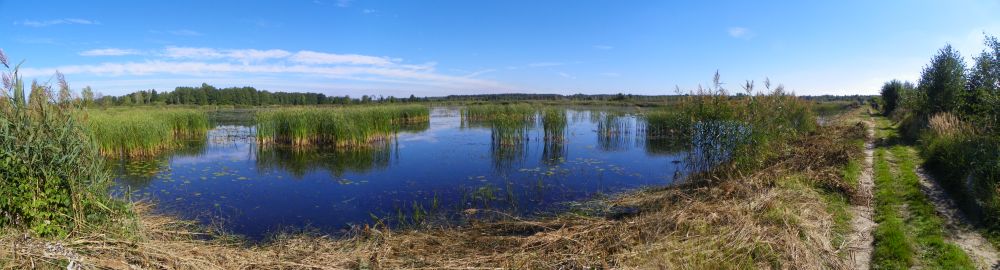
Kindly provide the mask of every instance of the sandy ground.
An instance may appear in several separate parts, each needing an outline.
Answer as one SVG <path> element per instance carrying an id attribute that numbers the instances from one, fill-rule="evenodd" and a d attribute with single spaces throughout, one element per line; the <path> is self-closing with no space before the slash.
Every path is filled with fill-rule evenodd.
<path id="1" fill-rule="evenodd" d="M 853 269 L 869 269 L 873 247 L 873 237 L 872 232 L 877 225 L 873 220 L 873 206 L 872 208 L 874 183 L 872 176 L 873 157 L 874 123 L 866 122 L 867 129 L 867 133 L 864 152 L 864 165 L 862 172 L 858 179 L 859 183 L 858 187 L 858 191 L 860 202 L 855 204 L 851 207 L 852 217 L 852 225 L 854 229 L 854 234 L 850 235 L 846 242 L 849 249 L 849 265 L 853 266 Z"/>

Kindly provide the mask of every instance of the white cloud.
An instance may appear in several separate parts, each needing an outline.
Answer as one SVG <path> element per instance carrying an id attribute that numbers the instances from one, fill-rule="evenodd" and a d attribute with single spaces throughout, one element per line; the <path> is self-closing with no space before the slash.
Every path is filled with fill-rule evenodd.
<path id="1" fill-rule="evenodd" d="M 728 29 L 728 34 L 732 37 L 736 38 L 747 39 L 752 38 L 753 34 L 749 29 L 742 27 L 732 27 Z"/>
<path id="2" fill-rule="evenodd" d="M 336 3 L 337 6 L 340 7 L 349 7 L 352 1 L 354 0 L 337 0 Z"/>
<path id="3" fill-rule="evenodd" d="M 621 74 L 614 72 L 603 72 L 605 73 L 600 73 L 600 75 L 608 77 L 620 77 L 621 75 Z"/>
<path id="4" fill-rule="evenodd" d="M 65 18 L 63 19 L 57 19 L 44 21 L 26 20 L 16 24 L 20 24 L 25 26 L 34 27 L 42 27 L 54 25 L 67 24 L 93 25 L 101 24 L 99 22 L 92 20 L 83 19 L 75 18 Z"/>
<path id="5" fill-rule="evenodd" d="M 26 76 L 49 76 L 57 70 L 67 75 L 91 75 L 97 78 L 112 77 L 124 77 L 129 80 L 138 77 L 154 77 L 163 79 L 183 77 L 212 77 L 225 76 L 253 81 L 264 76 L 304 76 L 325 79 L 358 81 L 400 85 L 416 85 L 430 88 L 471 89 L 503 89 L 507 87 L 494 81 L 477 79 L 472 77 L 492 71 L 486 70 L 463 76 L 441 74 L 434 71 L 435 62 L 420 64 L 403 64 L 401 59 L 353 54 L 339 54 L 310 51 L 301 51 L 294 53 L 278 49 L 263 50 L 253 49 L 224 49 L 206 48 L 168 47 L 160 52 L 149 55 L 160 58 L 141 62 L 110 62 L 82 65 L 70 65 L 47 68 L 26 68 L 21 71 Z M 124 49 L 101 49 L 86 52 L 91 55 L 113 55 L 132 52 Z M 104 78 L 110 81 L 117 80 Z"/>
<path id="6" fill-rule="evenodd" d="M 370 65 L 376 65 L 383 66 L 392 64 L 399 61 L 399 59 L 392 59 L 385 57 L 380 57 L 352 54 L 340 54 L 326 53 L 311 51 L 299 51 L 290 58 L 291 61 L 304 64 L 347 64 Z"/>
<path id="7" fill-rule="evenodd" d="M 613 46 L 607 45 L 594 45 L 593 48 L 600 50 L 610 50 L 614 48 Z"/>
<path id="8" fill-rule="evenodd" d="M 377 13 L 377 10 L 373 9 L 363 9 L 362 13 L 363 12 L 365 14 L 370 14 Z"/>
<path id="9" fill-rule="evenodd" d="M 120 56 L 133 55 L 137 55 L 141 53 L 137 50 L 130 49 L 108 48 L 103 49 L 96 49 L 84 51 L 79 53 L 79 55 L 84 56 Z"/>

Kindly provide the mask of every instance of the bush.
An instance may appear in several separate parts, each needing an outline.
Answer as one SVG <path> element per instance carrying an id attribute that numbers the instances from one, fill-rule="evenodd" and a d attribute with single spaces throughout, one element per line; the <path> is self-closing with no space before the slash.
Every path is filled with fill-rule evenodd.
<path id="1" fill-rule="evenodd" d="M 83 126 L 75 116 L 77 111 L 69 102 L 69 87 L 59 75 L 61 97 L 57 100 L 52 98 L 50 87 L 33 84 L 31 91 L 32 102 L 26 102 L 23 82 L 17 73 L 18 67 L 11 68 L 0 50 L 0 61 L 8 70 L 3 72 L 4 81 L 0 101 L 0 227 L 27 228 L 41 236 L 64 236 L 82 225 L 106 220 L 111 210 L 111 198 L 106 194 L 111 177 L 105 169 L 96 147 L 89 141 Z"/>

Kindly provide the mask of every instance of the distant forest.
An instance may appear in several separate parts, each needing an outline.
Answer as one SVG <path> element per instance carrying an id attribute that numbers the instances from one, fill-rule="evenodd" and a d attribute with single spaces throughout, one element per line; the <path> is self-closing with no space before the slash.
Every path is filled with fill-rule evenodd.
<path id="1" fill-rule="evenodd" d="M 204 83 L 199 87 L 176 87 L 173 91 L 161 92 L 154 90 L 143 90 L 120 96 L 100 96 L 95 98 L 89 87 L 84 89 L 83 99 L 92 99 L 92 101 L 84 100 L 86 104 L 102 106 L 156 105 L 230 105 L 253 106 L 286 105 L 356 104 L 383 103 L 398 103 L 438 101 L 592 101 L 668 102 L 676 99 L 678 95 L 636 95 L 619 93 L 615 94 L 596 94 L 592 95 L 580 94 L 569 95 L 512 93 L 500 94 L 454 95 L 439 97 L 417 97 L 413 95 L 405 97 L 363 95 L 359 97 L 343 96 L 330 96 L 321 93 L 301 92 L 272 92 L 251 87 L 240 87 L 218 88 Z M 816 101 L 855 101 L 861 103 L 871 100 L 873 96 L 856 95 L 852 96 L 826 96 L 808 96 L 803 98 Z"/>

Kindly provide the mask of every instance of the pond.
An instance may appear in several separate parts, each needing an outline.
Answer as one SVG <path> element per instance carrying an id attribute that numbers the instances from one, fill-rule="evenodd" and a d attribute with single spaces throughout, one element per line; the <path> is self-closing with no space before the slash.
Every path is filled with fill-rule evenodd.
<path id="1" fill-rule="evenodd" d="M 113 194 L 155 202 L 157 211 L 216 225 L 230 232 L 257 240 L 282 230 L 309 228 L 328 233 L 342 232 L 351 226 L 379 221 L 392 226 L 411 226 L 431 219 L 460 220 L 473 209 L 488 209 L 519 216 L 546 215 L 571 208 L 577 202 L 642 187 L 667 185 L 683 178 L 691 167 L 686 165 L 688 151 L 677 143 L 644 136 L 642 120 L 632 113 L 609 109 L 565 109 L 564 139 L 547 140 L 540 121 L 530 123 L 518 140 L 498 142 L 497 128 L 463 122 L 458 108 L 438 107 L 432 109 L 429 123 L 405 127 L 390 141 L 368 147 L 348 149 L 289 149 L 257 146 L 254 127 L 226 121 L 210 131 L 204 140 L 188 142 L 186 147 L 154 159 L 115 161 L 118 174 Z"/>

